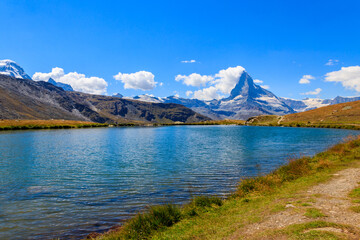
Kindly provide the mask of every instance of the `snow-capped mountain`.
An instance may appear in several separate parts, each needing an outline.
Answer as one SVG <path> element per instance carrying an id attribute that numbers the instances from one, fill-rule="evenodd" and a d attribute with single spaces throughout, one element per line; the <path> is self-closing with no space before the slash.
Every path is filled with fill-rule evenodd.
<path id="1" fill-rule="evenodd" d="M 122 94 L 118 93 L 114 94 L 113 93 L 112 97 L 123 98 L 124 96 Z"/>
<path id="2" fill-rule="evenodd" d="M 281 98 L 282 101 L 292 108 L 297 112 L 301 112 L 314 109 L 321 107 L 342 103 L 356 101 L 360 100 L 360 97 L 342 97 L 338 96 L 333 99 L 328 99 L 310 98 L 306 98 L 302 100 L 298 100 L 286 98 Z"/>
<path id="3" fill-rule="evenodd" d="M 17 78 L 33 80 L 32 79 L 29 75 L 27 75 L 22 67 L 21 67 L 14 61 L 6 59 L 7 60 L 0 60 L 0 74 L 6 75 Z M 58 87 L 60 87 L 66 91 L 74 91 L 72 87 L 68 84 L 57 82 L 54 79 L 50 78 L 49 78 L 48 82 Z"/>
<path id="4" fill-rule="evenodd" d="M 240 77 L 239 81 L 231 92 L 229 97 L 224 99 L 219 100 L 217 105 L 213 106 L 213 110 L 219 113 L 222 118 L 241 119 L 247 119 L 250 117 L 259 115 L 268 114 L 282 115 L 287 114 L 294 113 L 295 111 L 274 94 L 258 85 L 254 84 L 253 80 L 248 73 L 244 71 Z"/>
<path id="5" fill-rule="evenodd" d="M 137 100 L 141 101 L 155 103 L 162 103 L 164 102 L 163 98 L 156 97 L 152 95 L 144 94 L 143 95 L 139 95 L 134 97 L 124 97 L 122 98 L 129 99 Z"/>
<path id="6" fill-rule="evenodd" d="M 15 62 L 11 60 L 0 60 L 0 74 L 6 75 L 17 78 L 27 79 L 31 79 L 31 77 L 25 73 L 25 71 Z"/>

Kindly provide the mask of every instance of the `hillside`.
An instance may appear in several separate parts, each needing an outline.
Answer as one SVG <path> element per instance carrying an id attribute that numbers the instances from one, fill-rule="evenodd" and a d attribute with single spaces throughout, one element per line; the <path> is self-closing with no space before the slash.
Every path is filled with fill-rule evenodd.
<path id="1" fill-rule="evenodd" d="M 50 83 L 41 81 L 37 82 L 26 79 L 14 78 L 10 76 L 0 75 L 0 119 L 41 119 L 45 120 L 52 119 L 59 119 L 83 121 L 89 121 L 101 123 L 120 123 L 138 121 L 148 123 L 167 123 L 180 122 L 189 123 L 193 122 L 206 121 L 210 119 L 195 112 L 190 109 L 178 104 L 149 103 L 132 100 L 127 100 L 114 97 L 87 94 L 83 93 L 66 91 Z"/>
<path id="2" fill-rule="evenodd" d="M 299 113 L 296 113 L 283 116 L 270 115 L 266 115 L 254 117 L 247 120 L 246 124 L 251 125 L 284 125 L 297 126 L 295 125 L 304 126 L 323 126 L 327 125 L 330 127 L 333 125 L 360 126 L 360 101 L 350 102 L 337 104 L 319 108 Z"/>

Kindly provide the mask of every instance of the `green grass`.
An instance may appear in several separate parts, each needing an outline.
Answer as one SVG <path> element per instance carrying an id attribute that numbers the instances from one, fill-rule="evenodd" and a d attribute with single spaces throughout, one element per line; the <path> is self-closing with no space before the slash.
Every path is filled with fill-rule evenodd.
<path id="1" fill-rule="evenodd" d="M 360 213 L 360 206 L 354 206 L 350 208 L 351 210 L 357 213 Z"/>
<path id="2" fill-rule="evenodd" d="M 298 224 L 294 224 L 289 226 L 282 230 L 270 231 L 265 234 L 268 236 L 272 236 L 274 240 L 282 236 L 286 236 L 288 240 L 289 239 L 310 240 L 316 240 L 321 239 L 325 240 L 340 239 L 349 239 L 345 234 L 335 232 L 319 230 L 319 229 L 324 228 L 331 228 L 335 229 L 344 230 L 347 232 L 354 234 L 358 234 L 358 231 L 352 227 L 347 225 L 333 223 L 329 222 L 319 221 L 314 221 L 308 223 Z"/>
<path id="3" fill-rule="evenodd" d="M 325 215 L 321 212 L 321 210 L 314 208 L 311 208 L 307 209 L 305 214 L 303 215 L 310 218 L 317 218 L 323 217 L 327 216 Z"/>
<path id="4" fill-rule="evenodd" d="M 313 206 L 312 205 L 308 203 L 304 203 L 300 205 L 305 207 L 309 206 Z"/>
<path id="5" fill-rule="evenodd" d="M 102 127 L 107 127 L 108 125 L 109 124 L 105 124 L 90 122 L 81 121 L 65 120 L 0 120 L 0 130 L 15 130 L 38 129 L 56 129 L 77 128 L 81 128 Z"/>
<path id="6" fill-rule="evenodd" d="M 360 199 L 360 188 L 355 188 L 357 189 L 352 190 L 349 194 L 350 197 L 353 198 Z"/>
<path id="7" fill-rule="evenodd" d="M 103 240 L 116 239 L 127 239 L 126 232 L 133 232 L 143 228 L 141 224 L 134 224 L 134 221 L 141 222 L 146 230 L 141 232 L 141 238 L 134 237 L 134 239 L 221 239 L 232 235 L 244 226 L 260 221 L 274 212 L 282 211 L 287 203 L 291 202 L 296 203 L 301 199 L 301 202 L 312 202 L 312 199 L 303 198 L 300 192 L 305 190 L 312 186 L 325 181 L 331 178 L 333 173 L 342 169 L 359 165 L 360 155 L 360 137 L 337 145 L 322 153 L 317 154 L 313 157 L 305 157 L 298 159 L 289 160 L 288 164 L 279 168 L 268 175 L 242 180 L 235 192 L 225 200 L 218 199 L 210 197 L 198 197 L 194 199 L 187 205 L 180 207 L 180 217 L 168 224 L 148 224 L 144 219 L 149 219 L 149 213 L 142 214 L 142 219 L 138 215 L 123 226 L 120 231 L 102 235 L 99 239 Z M 331 233 L 317 233 L 309 232 L 304 235 L 305 239 L 317 239 L 314 237 L 338 237 Z M 316 209 L 309 208 L 309 217 L 320 217 L 324 215 Z"/>

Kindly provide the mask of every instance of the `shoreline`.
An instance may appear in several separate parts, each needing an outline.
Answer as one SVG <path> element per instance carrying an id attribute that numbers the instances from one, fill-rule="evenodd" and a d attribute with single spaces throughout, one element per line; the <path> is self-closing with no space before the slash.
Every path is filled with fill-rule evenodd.
<path id="1" fill-rule="evenodd" d="M 242 125 L 246 121 L 240 120 L 227 120 L 211 121 L 192 123 L 177 123 L 179 122 L 171 123 L 148 123 L 130 122 L 114 124 L 104 123 L 88 122 L 84 121 L 62 120 L 23 120 L 13 119 L 15 120 L 2 119 L 0 122 L 0 131 L 23 130 L 34 130 L 57 129 L 72 129 L 83 128 L 106 127 L 151 127 L 172 126 L 195 125 Z"/>
<path id="2" fill-rule="evenodd" d="M 88 235 L 87 239 L 105 240 L 116 239 L 138 239 L 143 238 L 166 239 L 177 239 L 175 236 L 182 238 L 185 231 L 192 233 L 193 229 L 198 227 L 203 228 L 201 222 L 206 221 L 207 215 L 215 215 L 215 219 L 217 218 L 222 209 L 236 204 L 245 205 L 250 202 L 263 198 L 267 201 L 271 200 L 268 204 L 273 204 L 275 195 L 284 188 L 291 188 L 305 180 L 305 185 L 291 190 L 297 191 L 327 180 L 335 173 L 343 169 L 347 169 L 355 164 L 359 165 L 360 156 L 356 155 L 360 152 L 360 137 L 349 139 L 344 142 L 339 143 L 331 147 L 326 151 L 319 153 L 312 157 L 304 157 L 296 159 L 291 159 L 287 165 L 282 166 L 270 173 L 263 176 L 248 178 L 240 182 L 235 192 L 225 199 L 221 199 L 217 197 L 202 196 L 190 199 L 190 203 L 181 206 L 171 205 L 163 205 L 150 207 L 147 211 L 139 213 L 123 223 L 121 226 L 115 226 L 105 233 L 93 233 Z M 250 208 L 244 208 L 241 217 L 248 218 L 253 218 L 251 212 L 257 210 Z M 191 236 L 196 238 L 197 234 Z M 275 204 L 275 208 L 280 207 Z M 189 221 L 193 224 L 189 226 Z M 163 223 L 158 224 L 159 221 Z"/>
<path id="3" fill-rule="evenodd" d="M 320 124 L 290 123 L 254 123 L 248 122 L 244 120 L 231 120 L 227 119 L 223 120 L 214 120 L 202 122 L 188 123 L 182 123 L 178 122 L 172 123 L 148 123 L 130 122 L 115 124 L 90 122 L 67 120 L 6 120 L 2 119 L 4 120 L 0 120 L 0 131 L 23 130 L 35 130 L 58 129 L 70 129 L 104 127 L 152 127 L 175 126 L 200 126 L 223 125 L 251 126 L 274 127 L 290 127 L 313 128 L 330 128 L 337 129 L 360 130 L 360 124 L 344 124 L 328 123 Z"/>

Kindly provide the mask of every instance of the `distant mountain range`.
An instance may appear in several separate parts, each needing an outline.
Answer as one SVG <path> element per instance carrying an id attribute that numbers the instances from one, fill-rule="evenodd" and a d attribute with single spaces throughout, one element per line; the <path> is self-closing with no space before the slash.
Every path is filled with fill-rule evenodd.
<path id="1" fill-rule="evenodd" d="M 210 120 L 210 119 L 190 109 L 178 104 L 150 103 L 113 97 L 98 95 L 93 95 L 79 92 L 67 91 L 48 82 L 38 81 L 38 82 L 27 79 L 19 78 L 15 78 L 7 74 L 2 76 L 0 73 L 0 119 L 55 119 L 74 120 L 91 121 L 101 123 L 123 123 L 134 122 L 157 123 L 169 123 L 180 122 L 189 123 Z"/>
<path id="2" fill-rule="evenodd" d="M 172 96 L 161 98 L 150 95 L 141 95 L 133 97 L 125 97 L 119 93 L 112 96 L 113 97 L 102 96 L 104 99 L 107 98 L 117 99 L 118 101 L 135 100 L 148 103 L 175 104 L 179 104 L 191 109 L 199 114 L 215 120 L 224 119 L 238 119 L 245 120 L 251 117 L 261 115 L 282 115 L 305 111 L 334 104 L 353 101 L 360 100 L 360 97 L 337 97 L 333 99 L 324 99 L 309 98 L 302 100 L 298 100 L 278 97 L 274 94 L 258 85 L 256 85 L 248 73 L 244 71 L 239 78 L 238 82 L 232 90 L 229 97 L 217 100 L 206 101 L 195 99 L 181 98 L 176 96 Z M 22 79 L 31 79 L 20 66 L 13 61 L 9 60 L 0 60 L 0 74 Z M 47 82 L 68 92 L 74 91 L 70 85 L 58 82 L 51 78 Z M 77 95 L 88 96 L 85 98 L 98 99 L 101 97 L 93 95 L 80 93 L 73 94 L 67 93 L 72 96 Z"/>
<path id="3" fill-rule="evenodd" d="M 308 98 L 301 100 L 277 97 L 271 92 L 262 88 L 254 83 L 252 79 L 247 72 L 243 72 L 237 84 L 231 92 L 230 97 L 219 100 L 204 101 L 196 99 L 191 99 L 181 98 L 174 96 L 160 98 L 149 95 L 141 95 L 134 97 L 126 97 L 124 98 L 140 100 L 145 102 L 168 103 L 178 103 L 190 108 L 195 111 L 200 113 L 213 119 L 223 119 L 227 118 L 232 119 L 241 119 L 245 120 L 252 116 L 265 115 L 282 115 L 310 110 L 317 108 L 335 104 L 355 101 L 360 100 L 360 97 L 341 97 L 339 96 L 333 99 L 328 99 Z"/>
<path id="4" fill-rule="evenodd" d="M 214 119 L 248 119 L 249 117 L 266 114 L 284 115 L 285 114 L 294 113 L 295 111 L 274 94 L 258 85 L 254 84 L 253 80 L 245 70 L 241 75 L 238 82 L 232 90 L 229 97 L 218 100 L 204 101 L 196 99 L 189 99 L 173 96 L 162 98 L 146 95 L 142 95 L 131 98 L 133 99 L 150 102 L 175 103 L 181 104 L 197 112 Z"/>

